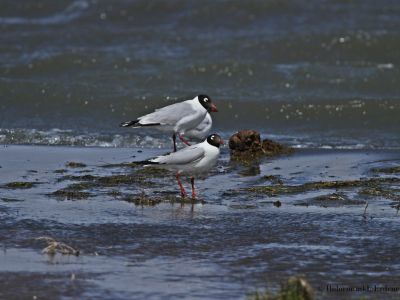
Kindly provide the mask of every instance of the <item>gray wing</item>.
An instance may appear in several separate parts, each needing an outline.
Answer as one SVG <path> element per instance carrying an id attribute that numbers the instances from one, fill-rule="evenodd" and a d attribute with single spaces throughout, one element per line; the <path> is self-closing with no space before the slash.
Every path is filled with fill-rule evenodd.
<path id="1" fill-rule="evenodd" d="M 193 107 L 189 101 L 182 102 L 166 106 L 162 108 L 158 109 L 154 112 L 138 118 L 140 120 L 140 124 L 150 124 L 159 123 L 162 125 L 174 125 L 185 116 L 190 115 L 196 113 L 195 109 Z"/>
<path id="2" fill-rule="evenodd" d="M 156 162 L 162 164 L 177 165 L 188 164 L 194 162 L 203 158 L 205 154 L 205 150 L 203 148 L 196 146 L 198 145 L 193 145 L 180 150 L 176 152 L 171 153 L 167 155 L 157 157 L 157 158 L 151 160 L 152 162 Z"/>

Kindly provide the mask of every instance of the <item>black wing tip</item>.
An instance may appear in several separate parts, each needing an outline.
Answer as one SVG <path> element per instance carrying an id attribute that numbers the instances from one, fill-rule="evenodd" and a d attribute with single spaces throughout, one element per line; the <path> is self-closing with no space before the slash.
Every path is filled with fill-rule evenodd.
<path id="1" fill-rule="evenodd" d="M 149 160 L 143 160 L 145 161 L 141 161 L 135 162 L 136 164 L 145 165 L 157 165 L 160 163 Z"/>
<path id="2" fill-rule="evenodd" d="M 134 126 L 141 127 L 154 126 L 158 126 L 162 124 L 160 123 L 156 123 L 140 124 L 138 119 L 133 121 L 129 121 L 121 123 L 120 124 L 119 126 L 122 127 L 127 127 Z"/>
<path id="3" fill-rule="evenodd" d="M 120 125 L 118 126 L 123 127 L 129 127 L 134 125 L 138 123 L 138 120 L 133 120 L 135 121 L 129 121 L 120 123 Z"/>

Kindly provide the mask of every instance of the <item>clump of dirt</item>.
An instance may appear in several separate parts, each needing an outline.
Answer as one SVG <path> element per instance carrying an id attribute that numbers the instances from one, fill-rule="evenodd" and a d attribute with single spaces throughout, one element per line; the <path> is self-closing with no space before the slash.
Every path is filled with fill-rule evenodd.
<path id="1" fill-rule="evenodd" d="M 293 149 L 289 147 L 283 145 L 271 140 L 266 139 L 261 141 L 260 133 L 254 130 L 243 130 L 236 133 L 230 137 L 229 143 L 229 147 L 231 150 L 231 158 L 235 160 L 241 160 L 246 161 L 255 159 L 259 158 L 263 156 L 273 156 L 292 153 Z"/>
<path id="2" fill-rule="evenodd" d="M 29 189 L 33 187 L 38 184 L 40 184 L 37 182 L 9 182 L 11 183 L 7 183 L 2 186 L 3 188 L 14 189 Z"/>

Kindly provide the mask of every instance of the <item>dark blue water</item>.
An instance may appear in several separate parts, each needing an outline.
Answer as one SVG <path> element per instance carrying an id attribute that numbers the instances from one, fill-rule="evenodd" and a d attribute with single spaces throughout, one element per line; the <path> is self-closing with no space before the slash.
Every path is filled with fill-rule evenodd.
<path id="1" fill-rule="evenodd" d="M 400 50 L 400 3 L 396 1 L 178 1 L 51 1 L 19 1 L 3 0 L 0 12 L 0 142 L 11 144 L 21 143 L 113 146 L 161 146 L 168 141 L 156 133 L 131 131 L 118 128 L 119 122 L 136 117 L 155 108 L 202 93 L 210 95 L 218 105 L 220 112 L 214 117 L 215 129 L 227 136 L 239 129 L 254 128 L 273 138 L 300 147 L 375 148 L 400 148 Z"/>

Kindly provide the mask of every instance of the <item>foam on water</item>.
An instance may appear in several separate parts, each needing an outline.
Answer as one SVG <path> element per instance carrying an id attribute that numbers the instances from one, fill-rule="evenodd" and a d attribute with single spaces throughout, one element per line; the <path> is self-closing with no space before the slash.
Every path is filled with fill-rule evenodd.
<path id="1" fill-rule="evenodd" d="M 117 134 L 107 133 L 101 134 L 93 132 L 80 133 L 72 130 L 63 130 L 55 128 L 48 130 L 24 129 L 0 129 L 0 144 L 5 145 L 30 145 L 65 146 L 96 147 L 117 147 L 162 148 L 169 148 L 172 144 L 170 137 L 150 131 L 136 133 L 134 132 Z M 346 139 L 337 138 L 327 135 L 318 137 L 309 135 L 295 136 L 284 134 L 269 134 L 265 132 L 261 132 L 261 137 L 275 140 L 297 149 L 336 149 L 349 150 L 374 149 L 391 150 L 400 149 L 397 139 L 392 140 L 386 137 L 379 139 L 369 140 L 365 137 Z M 226 140 L 229 140 L 231 132 L 222 131 L 218 133 Z"/>

